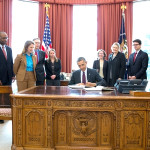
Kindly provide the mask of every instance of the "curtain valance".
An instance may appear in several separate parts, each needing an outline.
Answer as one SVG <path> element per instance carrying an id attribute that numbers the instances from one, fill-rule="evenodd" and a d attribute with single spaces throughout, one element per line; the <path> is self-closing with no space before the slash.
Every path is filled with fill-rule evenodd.
<path id="1" fill-rule="evenodd" d="M 133 0 L 33 0 L 31 1 L 36 1 L 45 3 L 54 4 L 71 4 L 69 5 L 78 4 L 113 4 L 117 3 L 130 2 L 135 1 Z"/>

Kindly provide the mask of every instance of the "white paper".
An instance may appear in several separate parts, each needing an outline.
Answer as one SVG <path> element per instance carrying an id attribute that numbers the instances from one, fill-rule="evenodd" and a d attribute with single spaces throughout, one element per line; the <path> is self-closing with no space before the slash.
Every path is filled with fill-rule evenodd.
<path id="1" fill-rule="evenodd" d="M 81 89 L 85 88 L 85 85 L 68 85 L 69 88 L 76 89 Z"/>
<path id="2" fill-rule="evenodd" d="M 96 86 L 98 87 L 85 88 L 84 89 L 84 90 L 89 91 L 113 91 L 115 89 L 111 88 L 102 86 Z"/>
<path id="3" fill-rule="evenodd" d="M 98 87 L 85 88 L 84 89 L 84 90 L 89 91 L 101 91 L 103 87 L 104 86 L 96 86 Z"/>

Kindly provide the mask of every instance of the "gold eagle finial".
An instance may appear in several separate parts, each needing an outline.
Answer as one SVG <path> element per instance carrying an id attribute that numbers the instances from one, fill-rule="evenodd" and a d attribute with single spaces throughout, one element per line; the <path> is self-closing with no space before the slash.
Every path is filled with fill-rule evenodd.
<path id="1" fill-rule="evenodd" d="M 45 6 L 46 10 L 46 14 L 48 15 L 48 8 L 50 8 L 50 4 L 47 4 L 46 2 Z"/>

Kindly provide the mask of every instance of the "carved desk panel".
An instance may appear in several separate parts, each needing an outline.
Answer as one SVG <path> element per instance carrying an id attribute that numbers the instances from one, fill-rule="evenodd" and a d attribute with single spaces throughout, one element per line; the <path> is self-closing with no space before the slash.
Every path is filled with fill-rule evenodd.
<path id="1" fill-rule="evenodd" d="M 150 98 L 146 97 L 132 97 L 134 96 L 120 94 L 115 91 L 107 92 L 88 92 L 79 89 L 77 90 L 66 87 L 46 87 L 34 87 L 16 94 L 12 95 L 13 106 L 13 137 L 12 150 L 150 150 Z"/>

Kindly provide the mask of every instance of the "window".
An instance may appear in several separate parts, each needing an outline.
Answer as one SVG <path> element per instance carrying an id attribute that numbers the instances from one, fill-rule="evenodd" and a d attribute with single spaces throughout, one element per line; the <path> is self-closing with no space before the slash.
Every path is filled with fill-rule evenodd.
<path id="1" fill-rule="evenodd" d="M 78 67 L 76 62 L 78 57 L 85 57 L 88 63 L 87 65 L 90 69 L 93 65 L 93 63 L 96 58 L 97 54 L 97 6 L 95 5 L 79 5 L 81 6 L 76 5 L 74 6 L 73 7 L 73 42 L 72 61 L 72 69 L 77 71 Z"/>
<path id="2" fill-rule="evenodd" d="M 16 0 L 13 0 L 13 4 L 12 24 L 12 44 L 13 56 L 15 60 L 16 55 L 21 53 L 23 49 L 24 45 L 27 40 L 34 40 L 32 39 L 38 37 L 38 3 L 36 2 Z"/>
<path id="3" fill-rule="evenodd" d="M 149 13 L 150 15 L 150 1 L 140 1 L 142 2 L 138 2 L 134 3 L 133 8 L 133 40 L 136 39 L 141 39 L 142 41 L 142 50 L 148 53 L 149 57 L 150 55 L 150 19 L 146 16 L 148 16 Z M 149 63 L 147 71 L 148 80 L 150 80 L 150 63 Z M 133 50 L 134 52 L 134 49 Z"/>

